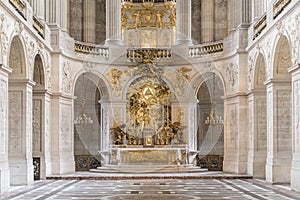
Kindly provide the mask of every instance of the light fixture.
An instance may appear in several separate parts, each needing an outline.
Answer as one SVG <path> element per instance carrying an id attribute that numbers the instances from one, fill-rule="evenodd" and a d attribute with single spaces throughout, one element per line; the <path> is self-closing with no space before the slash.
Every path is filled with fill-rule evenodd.
<path id="1" fill-rule="evenodd" d="M 74 124 L 78 125 L 82 125 L 91 124 L 93 123 L 93 121 L 91 117 L 87 116 L 86 111 L 86 104 L 85 93 L 82 98 L 81 105 L 81 109 L 78 115 L 74 120 Z M 83 83 L 82 83 L 84 86 L 84 73 L 83 76 Z M 84 92 L 87 90 L 83 90 Z"/>
<path id="2" fill-rule="evenodd" d="M 214 126 L 219 125 L 223 125 L 224 123 L 224 121 L 222 117 L 218 115 L 216 105 L 215 87 L 216 84 L 215 79 L 215 74 L 213 74 L 213 93 L 212 106 L 210 114 L 207 118 L 204 123 L 207 125 L 212 125 Z"/>

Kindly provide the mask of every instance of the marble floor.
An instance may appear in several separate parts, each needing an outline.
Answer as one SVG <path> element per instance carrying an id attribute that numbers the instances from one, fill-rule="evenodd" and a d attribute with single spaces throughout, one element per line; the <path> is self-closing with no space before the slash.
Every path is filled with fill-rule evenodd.
<path id="1" fill-rule="evenodd" d="M 127 199 L 134 200 L 152 200 L 156 199 L 165 200 L 173 200 L 182 199 L 186 200 L 207 199 L 248 199 L 271 200 L 300 199 L 300 194 L 289 190 L 288 187 L 280 185 L 270 185 L 261 180 L 249 179 L 209 179 L 189 180 L 169 179 L 163 180 L 155 179 L 127 180 L 45 180 L 35 182 L 32 186 L 26 187 L 15 187 L 11 192 L 0 195 L 0 199 L 7 200 L 32 200 L 57 199 L 62 200 L 71 199 L 94 200 L 92 199 L 113 200 L 123 200 Z"/>

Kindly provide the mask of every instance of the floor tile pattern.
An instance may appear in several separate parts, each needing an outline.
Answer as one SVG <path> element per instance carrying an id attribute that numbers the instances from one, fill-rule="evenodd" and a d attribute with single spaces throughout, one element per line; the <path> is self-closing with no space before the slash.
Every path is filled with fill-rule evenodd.
<path id="1" fill-rule="evenodd" d="M 96 199 L 107 200 L 151 200 L 155 199 L 170 200 L 178 200 L 218 199 L 229 199 L 233 200 L 240 199 L 278 200 L 295 199 L 300 199 L 300 194 L 289 190 L 272 185 L 267 184 L 262 181 L 247 179 L 215 179 L 183 180 L 169 179 L 171 180 L 151 179 L 146 180 L 116 180 L 112 181 L 106 180 L 48 180 L 35 182 L 32 186 L 18 188 L 6 194 L 0 195 L 0 200 L 55 200 L 77 199 L 86 200 L 92 200 Z"/>

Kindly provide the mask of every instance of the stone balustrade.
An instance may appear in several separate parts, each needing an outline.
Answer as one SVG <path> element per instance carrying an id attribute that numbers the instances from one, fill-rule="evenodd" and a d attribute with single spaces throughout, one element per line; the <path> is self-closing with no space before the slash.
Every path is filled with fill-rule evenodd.
<path id="1" fill-rule="evenodd" d="M 14 7 L 21 16 L 25 19 L 26 19 L 26 3 L 22 0 L 9 0 L 9 1 Z"/>
<path id="2" fill-rule="evenodd" d="M 291 1 L 292 0 L 278 0 L 274 2 L 273 7 L 273 18 L 275 19 L 285 8 Z"/>
<path id="3" fill-rule="evenodd" d="M 189 57 L 200 58 L 202 57 L 213 56 L 217 55 L 222 54 L 223 50 L 223 42 L 221 41 L 217 41 L 217 42 L 202 44 L 194 46 L 190 46 L 189 49 Z"/>
<path id="4" fill-rule="evenodd" d="M 267 24 L 267 18 L 265 13 L 256 23 L 254 26 L 254 33 L 253 40 L 261 34 L 262 30 L 264 30 L 266 28 Z"/>
<path id="5" fill-rule="evenodd" d="M 75 41 L 74 47 L 75 53 L 87 55 L 92 55 L 92 56 L 108 58 L 109 56 L 109 50 L 107 46 L 96 45 L 91 43 L 87 43 L 78 41 Z"/>

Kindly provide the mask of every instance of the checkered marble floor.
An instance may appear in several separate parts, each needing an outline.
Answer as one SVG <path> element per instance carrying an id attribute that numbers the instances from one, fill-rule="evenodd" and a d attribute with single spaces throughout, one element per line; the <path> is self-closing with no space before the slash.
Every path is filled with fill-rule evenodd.
<path id="1" fill-rule="evenodd" d="M 134 200 L 151 200 L 155 199 L 168 200 L 186 199 L 190 200 L 203 199 L 256 199 L 269 200 L 300 199 L 300 193 L 290 191 L 283 187 L 275 186 L 267 184 L 262 181 L 249 179 L 211 179 L 189 180 L 165 180 L 150 179 L 146 180 L 117 180 L 113 181 L 105 180 L 48 180 L 35 182 L 32 186 L 28 187 L 15 188 L 13 191 L 0 195 L 0 199 L 19 200 L 42 200 L 46 199 L 50 200 L 55 199 L 64 200 L 68 199 L 95 200 L 93 199 L 112 200 L 123 200 L 127 199 Z"/>

